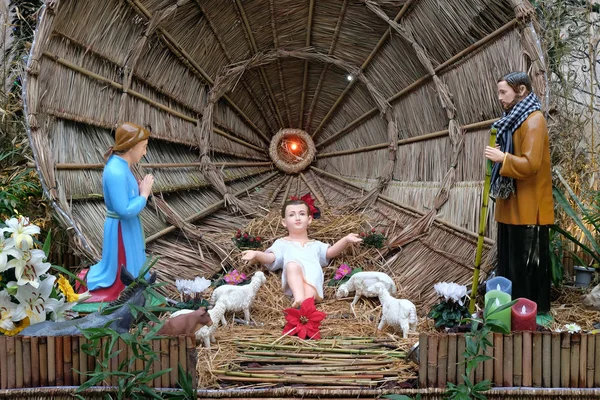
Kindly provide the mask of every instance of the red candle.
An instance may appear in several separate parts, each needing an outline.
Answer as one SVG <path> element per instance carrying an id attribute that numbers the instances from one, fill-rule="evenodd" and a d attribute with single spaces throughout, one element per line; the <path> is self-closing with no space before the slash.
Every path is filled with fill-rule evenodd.
<path id="1" fill-rule="evenodd" d="M 537 305 L 535 302 L 525 298 L 519 298 L 516 303 L 512 307 L 511 311 L 512 317 L 512 331 L 536 331 L 537 326 L 536 321 L 537 309 Z"/>

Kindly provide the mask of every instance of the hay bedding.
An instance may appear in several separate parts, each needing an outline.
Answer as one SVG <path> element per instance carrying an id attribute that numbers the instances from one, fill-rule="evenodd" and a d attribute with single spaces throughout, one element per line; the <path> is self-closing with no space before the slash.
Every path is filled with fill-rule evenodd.
<path id="1" fill-rule="evenodd" d="M 321 341 L 304 341 L 294 337 L 281 337 L 285 321 L 283 310 L 291 306 L 292 300 L 284 294 L 281 285 L 281 272 L 265 272 L 267 280 L 258 293 L 251 310 L 252 325 L 248 326 L 234 322 L 232 314 L 226 314 L 229 324 L 218 328 L 216 333 L 217 343 L 209 350 L 199 347 L 198 374 L 200 387 L 210 388 L 239 387 L 270 387 L 280 385 L 302 385 L 336 387 L 395 387 L 412 384 L 417 376 L 417 366 L 404 361 L 404 355 L 418 340 L 418 333 L 411 333 L 406 340 L 388 327 L 382 332 L 377 331 L 381 310 L 378 299 L 361 299 L 355 307 L 356 318 L 350 308 L 351 297 L 340 300 L 335 299 L 335 287 L 326 286 L 340 264 L 345 263 L 354 268 L 359 267 L 366 271 L 384 271 L 394 278 L 394 274 L 384 266 L 386 250 L 352 246 L 324 268 L 325 280 L 324 300 L 316 307 L 328 315 L 321 325 Z M 394 226 L 371 224 L 362 213 L 336 213 L 323 209 L 321 218 L 313 221 L 308 237 L 332 244 L 349 233 L 367 231 L 373 228 L 388 233 Z M 227 256 L 222 262 L 223 272 L 235 268 L 249 276 L 262 267 L 241 262 L 241 250 L 232 245 L 233 231 L 215 234 L 205 234 L 204 239 L 223 249 Z M 255 219 L 240 229 L 263 239 L 262 251 L 276 239 L 287 234 L 281 223 L 280 211 L 273 211 L 265 217 Z M 410 298 L 398 281 L 398 297 Z M 337 350 L 314 350 L 324 348 Z M 204 295 L 210 298 L 210 291 Z"/>

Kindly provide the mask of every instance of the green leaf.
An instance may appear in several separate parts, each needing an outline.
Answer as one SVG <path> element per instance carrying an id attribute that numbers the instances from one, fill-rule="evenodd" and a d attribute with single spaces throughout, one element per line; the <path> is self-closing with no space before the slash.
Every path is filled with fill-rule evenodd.
<path id="1" fill-rule="evenodd" d="M 48 257 L 50 252 L 51 242 L 51 229 L 50 229 L 45 239 L 42 249 L 43 250 L 46 257 L 47 259 Z"/>
<path id="2" fill-rule="evenodd" d="M 510 328 L 503 322 L 499 320 L 491 319 L 486 321 L 486 325 L 490 326 L 491 328 L 494 332 L 506 334 L 510 332 Z"/>
<path id="3" fill-rule="evenodd" d="M 516 304 L 517 300 L 515 299 L 508 303 L 503 304 L 496 308 L 490 311 L 488 310 L 488 306 L 486 306 L 487 313 L 484 313 L 484 319 L 486 319 L 490 316 L 512 307 L 515 303 Z M 493 305 L 493 299 L 489 299 L 488 304 L 489 306 Z"/>

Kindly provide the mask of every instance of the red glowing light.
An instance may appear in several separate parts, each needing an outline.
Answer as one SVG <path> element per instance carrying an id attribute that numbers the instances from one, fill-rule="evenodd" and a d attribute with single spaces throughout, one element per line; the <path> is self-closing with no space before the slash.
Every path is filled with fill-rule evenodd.
<path id="1" fill-rule="evenodd" d="M 290 148 L 292 151 L 296 151 L 298 148 L 298 147 L 297 143 L 293 142 L 292 142 L 290 146 Z"/>

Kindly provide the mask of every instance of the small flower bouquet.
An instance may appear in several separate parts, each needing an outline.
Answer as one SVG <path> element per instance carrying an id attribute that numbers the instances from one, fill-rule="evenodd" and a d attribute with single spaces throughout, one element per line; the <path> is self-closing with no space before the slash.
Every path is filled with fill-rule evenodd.
<path id="1" fill-rule="evenodd" d="M 53 266 L 46 261 L 47 253 L 50 245 L 49 234 L 42 248 L 37 250 L 34 237 L 40 233 L 40 228 L 32 223 L 25 217 L 7 219 L 4 224 L 0 224 L 0 334 L 12 336 L 17 334 L 28 326 L 48 320 L 59 322 L 71 319 L 78 315 L 70 309 L 78 302 L 90 297 L 88 293 L 76 294 L 68 280 L 60 274 L 58 279 L 48 271 Z"/>
<path id="2" fill-rule="evenodd" d="M 193 309 L 195 310 L 201 307 L 207 308 L 209 304 L 207 300 L 203 298 L 202 293 L 211 285 L 211 281 L 203 277 L 197 277 L 193 280 L 186 280 L 180 279 L 176 280 L 176 287 L 180 294 L 180 301 L 173 307 L 181 309 Z"/>
<path id="3" fill-rule="evenodd" d="M 333 278 L 328 282 L 328 286 L 337 286 L 344 283 L 349 280 L 351 276 L 352 276 L 358 272 L 362 272 L 362 268 L 356 268 L 352 269 L 351 267 L 346 264 L 341 264 L 336 271 Z"/>
<path id="4" fill-rule="evenodd" d="M 288 308 L 284 310 L 285 318 L 287 322 L 283 330 L 283 335 L 295 335 L 302 339 L 319 339 L 321 338 L 319 329 L 321 321 L 326 318 L 326 314 L 316 309 L 314 296 L 303 301 L 299 308 Z"/>
<path id="5" fill-rule="evenodd" d="M 460 325 L 462 320 L 471 316 L 466 303 L 467 297 L 467 287 L 463 285 L 459 285 L 455 283 L 440 282 L 434 285 L 434 289 L 440 298 L 440 303 L 434 306 L 429 313 L 427 317 L 434 319 L 436 328 L 452 328 Z"/>
<path id="6" fill-rule="evenodd" d="M 232 240 L 236 246 L 241 249 L 254 249 L 259 248 L 262 244 L 262 240 L 260 236 L 252 236 L 246 232 L 241 233 L 243 232 L 238 229 L 235 234 Z"/>
<path id="7" fill-rule="evenodd" d="M 378 232 L 373 227 L 370 232 L 361 232 L 359 236 L 363 239 L 362 246 L 367 247 L 382 248 L 387 238 L 384 234 L 384 231 Z"/>
<path id="8" fill-rule="evenodd" d="M 249 283 L 247 277 L 244 273 L 240 273 L 237 269 L 234 269 L 214 281 L 213 286 L 218 287 L 225 284 L 236 285 L 243 285 Z"/>

